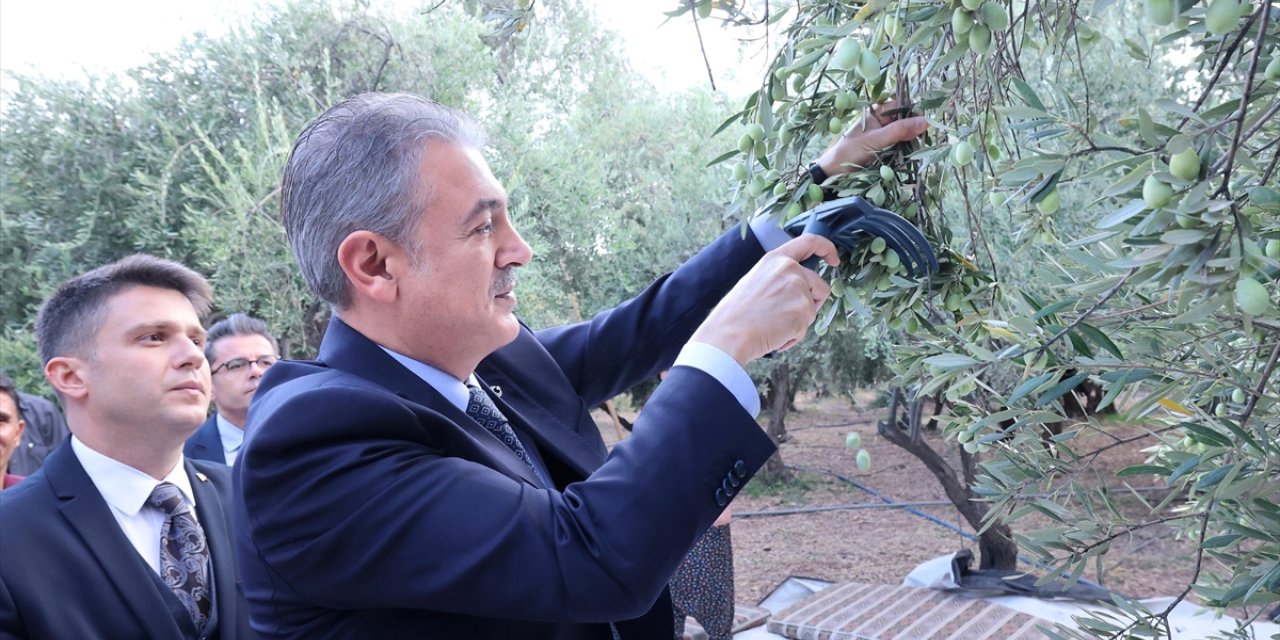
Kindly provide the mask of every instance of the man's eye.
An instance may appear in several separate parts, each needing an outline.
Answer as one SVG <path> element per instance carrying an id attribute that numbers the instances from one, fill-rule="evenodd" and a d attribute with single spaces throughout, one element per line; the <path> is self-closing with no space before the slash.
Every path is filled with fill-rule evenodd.
<path id="1" fill-rule="evenodd" d="M 487 234 L 491 234 L 494 230 L 494 226 L 492 222 L 490 222 L 475 229 L 474 233 Z"/>

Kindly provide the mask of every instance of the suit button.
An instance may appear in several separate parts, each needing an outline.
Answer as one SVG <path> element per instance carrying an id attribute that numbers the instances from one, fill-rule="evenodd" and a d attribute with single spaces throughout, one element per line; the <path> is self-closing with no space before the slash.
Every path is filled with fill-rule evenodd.
<path id="1" fill-rule="evenodd" d="M 726 479 L 732 487 L 737 488 L 742 484 L 741 480 L 733 473 L 726 474 Z"/>
<path id="2" fill-rule="evenodd" d="M 733 469 L 733 473 L 740 479 L 745 478 L 746 474 L 746 468 L 745 464 L 741 459 L 735 462 Z"/>
<path id="3" fill-rule="evenodd" d="M 717 489 L 715 496 L 716 502 L 718 506 L 723 507 L 727 506 L 729 501 L 723 489 Z"/>

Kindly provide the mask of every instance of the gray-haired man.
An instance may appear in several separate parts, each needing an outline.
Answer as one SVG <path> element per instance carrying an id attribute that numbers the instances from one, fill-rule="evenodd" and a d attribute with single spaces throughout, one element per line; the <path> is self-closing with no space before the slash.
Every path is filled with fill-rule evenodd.
<path id="1" fill-rule="evenodd" d="M 244 438 L 244 427 L 249 406 L 263 373 L 278 359 L 278 344 L 262 320 L 238 312 L 210 326 L 204 351 L 212 372 L 212 400 L 217 410 L 186 443 L 184 453 L 188 458 L 209 460 L 234 466 Z"/>

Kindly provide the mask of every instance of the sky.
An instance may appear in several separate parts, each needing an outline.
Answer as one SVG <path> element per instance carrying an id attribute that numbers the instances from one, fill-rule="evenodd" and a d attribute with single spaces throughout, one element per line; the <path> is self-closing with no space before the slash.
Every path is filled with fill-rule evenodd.
<path id="1" fill-rule="evenodd" d="M 24 71 L 49 76 L 74 77 L 87 72 L 120 71 L 144 62 L 149 54 L 174 48 L 185 34 L 200 30 L 216 35 L 254 9 L 255 3 L 249 0 L 33 0 L 6 0 L 0 4 L 0 71 Z M 694 29 L 688 15 L 668 21 L 663 12 L 677 5 L 677 0 L 658 2 L 600 2 L 595 8 L 605 25 L 619 33 L 632 61 L 645 61 L 634 66 L 662 89 L 677 90 L 695 86 L 710 87 Z M 759 79 L 764 57 L 741 59 L 737 30 L 722 29 L 717 23 L 703 22 L 702 30 L 718 88 L 739 96 L 746 92 Z M 408 0 L 372 0 L 403 4 Z"/>

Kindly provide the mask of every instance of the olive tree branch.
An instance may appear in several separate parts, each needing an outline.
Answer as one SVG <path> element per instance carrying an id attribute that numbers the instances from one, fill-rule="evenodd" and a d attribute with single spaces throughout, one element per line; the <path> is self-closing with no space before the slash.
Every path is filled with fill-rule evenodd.
<path id="1" fill-rule="evenodd" d="M 1072 331 L 1110 300 L 1139 270 L 1136 266 L 1130 269 L 1122 278 L 1107 291 L 1088 309 L 1038 348 L 1036 352 L 1037 358 L 1044 354 L 1050 346 L 1056 343 Z"/>
<path id="2" fill-rule="evenodd" d="M 1229 185 L 1236 153 L 1241 144 L 1241 138 L 1250 98 L 1254 88 L 1254 81 L 1263 46 L 1256 46 L 1251 56 L 1249 67 L 1245 80 L 1245 86 L 1236 116 L 1236 125 L 1233 140 L 1228 151 L 1222 178 L 1222 184 L 1217 193 L 1230 195 Z M 1270 15 L 1270 2 L 1266 2 L 1258 11 L 1261 15 L 1257 42 L 1261 43 L 1265 41 Z M 1241 30 L 1237 42 L 1243 37 L 1248 28 Z"/>

